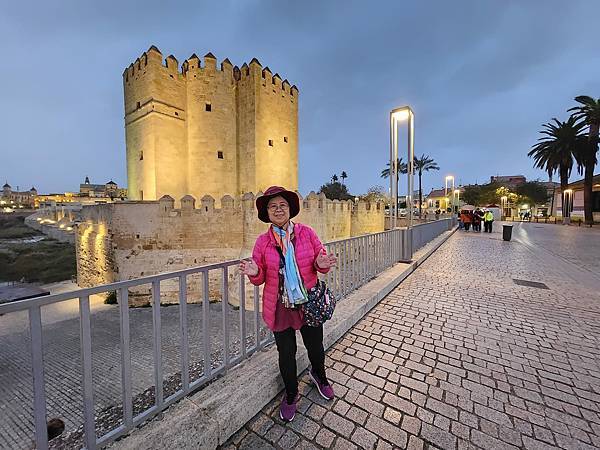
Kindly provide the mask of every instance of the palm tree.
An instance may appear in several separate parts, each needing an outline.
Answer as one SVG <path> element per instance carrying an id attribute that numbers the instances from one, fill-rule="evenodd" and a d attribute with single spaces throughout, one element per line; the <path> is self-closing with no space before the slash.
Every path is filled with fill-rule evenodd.
<path id="1" fill-rule="evenodd" d="M 587 145 L 583 131 L 586 123 L 578 122 L 577 117 L 571 116 L 566 122 L 562 122 L 555 118 L 552 121 L 542 125 L 543 129 L 540 134 L 544 135 L 538 139 L 538 143 L 533 146 L 527 156 L 534 158 L 534 167 L 544 170 L 550 175 L 556 171 L 559 173 L 562 195 L 563 223 L 566 223 L 570 213 L 569 209 L 565 207 L 567 204 L 567 196 L 566 192 L 568 184 L 568 180 L 573 166 L 573 159 L 575 155 L 579 156 L 582 147 Z"/>
<path id="2" fill-rule="evenodd" d="M 406 174 L 408 170 L 407 165 L 408 164 L 404 163 L 402 158 L 397 158 L 397 163 L 396 161 L 398 171 L 396 175 L 396 185 L 398 185 L 400 173 L 405 174 Z M 382 170 L 380 174 L 381 178 L 389 178 L 391 173 L 390 162 L 386 163 L 387 168 Z M 391 198 L 390 200 L 390 205 L 391 203 Z M 390 192 L 390 196 L 392 195 Z"/>
<path id="3" fill-rule="evenodd" d="M 346 183 L 345 182 L 345 180 L 348 176 L 346 172 L 344 171 L 343 170 L 340 176 L 342 180 L 342 184 Z"/>
<path id="4" fill-rule="evenodd" d="M 407 167 L 406 163 L 404 163 L 402 158 L 398 158 L 397 161 L 398 172 L 397 176 L 397 180 L 398 182 L 399 175 L 400 173 L 405 174 L 407 173 Z M 386 164 L 387 168 L 382 170 L 381 173 L 381 178 L 388 178 L 390 175 L 390 164 L 389 162 Z"/>
<path id="5" fill-rule="evenodd" d="M 577 119 L 583 119 L 583 123 L 588 127 L 588 145 L 581 153 L 580 163 L 584 169 L 584 211 L 585 221 L 590 227 L 593 223 L 592 197 L 594 170 L 597 163 L 597 158 L 600 124 L 600 97 L 596 100 L 588 96 L 579 96 L 574 99 L 582 105 L 568 109 L 574 112 L 573 116 Z"/>
<path id="6" fill-rule="evenodd" d="M 338 177 L 337 174 L 333 174 L 332 179 L 331 177 L 332 183 L 336 183 L 338 181 Z"/>
<path id="7" fill-rule="evenodd" d="M 433 159 L 423 153 L 420 158 L 415 156 L 414 161 L 414 170 L 418 173 L 419 189 L 419 216 L 421 219 L 422 211 L 422 176 L 423 172 L 427 172 L 431 170 L 441 170 L 437 164 Z"/>

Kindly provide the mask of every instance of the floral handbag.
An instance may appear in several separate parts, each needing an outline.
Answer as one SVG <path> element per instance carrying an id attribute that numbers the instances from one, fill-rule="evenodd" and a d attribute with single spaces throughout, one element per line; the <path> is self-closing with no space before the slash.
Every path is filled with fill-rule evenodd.
<path id="1" fill-rule="evenodd" d="M 318 327 L 331 318 L 333 314 L 336 304 L 336 299 L 324 281 L 318 280 L 316 285 L 308 291 L 308 301 L 300 306 L 304 316 L 304 320 L 307 325 L 313 327 Z"/>

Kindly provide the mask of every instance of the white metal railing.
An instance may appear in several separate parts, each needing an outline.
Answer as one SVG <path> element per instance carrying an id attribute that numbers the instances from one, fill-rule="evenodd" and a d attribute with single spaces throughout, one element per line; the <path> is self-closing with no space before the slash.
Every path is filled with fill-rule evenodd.
<path id="1" fill-rule="evenodd" d="M 174 403 L 273 341 L 272 334 L 264 328 L 260 315 L 259 287 L 248 285 L 252 298 L 253 311 L 252 332 L 248 334 L 247 313 L 247 282 L 244 276 L 236 276 L 239 287 L 239 355 L 231 349 L 230 334 L 232 309 L 229 302 L 230 278 L 240 261 L 230 261 L 150 276 L 0 305 L 0 315 L 24 311 L 28 311 L 31 342 L 30 348 L 33 380 L 33 410 L 36 445 L 38 449 L 48 449 L 48 443 L 46 430 L 47 406 L 43 348 L 42 307 L 74 299 L 79 300 L 79 310 L 83 411 L 83 446 L 93 449 L 113 441 Z M 343 298 L 397 262 L 412 258 L 408 242 L 416 249 L 453 225 L 451 218 L 414 226 L 411 240 L 406 239 L 407 229 L 397 229 L 325 243 L 328 252 L 337 256 L 338 264 L 324 277 L 336 297 Z M 96 436 L 94 388 L 92 376 L 92 346 L 90 296 L 116 290 L 119 307 L 119 337 L 122 414 L 122 424 L 109 431 L 100 430 L 100 436 Z M 130 291 L 147 284 L 151 286 L 154 405 L 142 411 L 134 411 L 132 381 L 132 365 L 129 298 Z M 163 343 L 161 339 L 161 281 L 174 279 L 178 281 L 179 334 L 180 358 L 179 362 L 180 378 L 178 389 L 165 398 L 163 364 Z M 194 381 L 190 381 L 190 344 L 188 334 L 188 280 L 195 275 L 201 278 L 203 374 Z M 211 275 L 214 281 L 215 271 L 219 280 L 222 320 L 220 326 L 222 340 L 218 346 L 212 342 L 210 317 Z M 212 368 L 213 347 L 222 349 L 222 364 Z"/>
<path id="2" fill-rule="evenodd" d="M 456 226 L 456 218 L 450 218 L 414 225 L 411 231 L 412 237 L 412 252 L 416 251 L 429 242 L 444 232 L 449 230 Z"/>

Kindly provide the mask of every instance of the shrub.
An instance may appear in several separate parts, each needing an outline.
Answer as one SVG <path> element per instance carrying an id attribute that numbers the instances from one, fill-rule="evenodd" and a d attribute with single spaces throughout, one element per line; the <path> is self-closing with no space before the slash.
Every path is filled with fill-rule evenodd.
<path id="1" fill-rule="evenodd" d="M 116 291 L 110 291 L 109 294 L 108 292 L 104 301 L 104 304 L 117 304 L 117 295 Z"/>

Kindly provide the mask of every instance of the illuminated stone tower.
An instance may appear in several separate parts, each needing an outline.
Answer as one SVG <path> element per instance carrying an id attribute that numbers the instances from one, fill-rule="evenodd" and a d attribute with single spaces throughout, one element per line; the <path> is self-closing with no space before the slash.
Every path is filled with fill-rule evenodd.
<path id="1" fill-rule="evenodd" d="M 171 55 L 164 60 L 160 51 L 154 45 L 123 72 L 128 188 L 130 200 L 156 200 L 167 193 L 177 200 L 189 193 L 198 200 L 208 194 L 218 199 L 227 194 L 237 197 L 247 192 L 258 192 L 273 184 L 282 185 L 294 190 L 298 190 L 298 89 L 264 67 L 255 59 L 239 68 L 225 59 L 218 69 L 216 58 L 210 53 L 204 56 L 204 63 L 194 54 L 179 67 L 177 59 Z"/>

